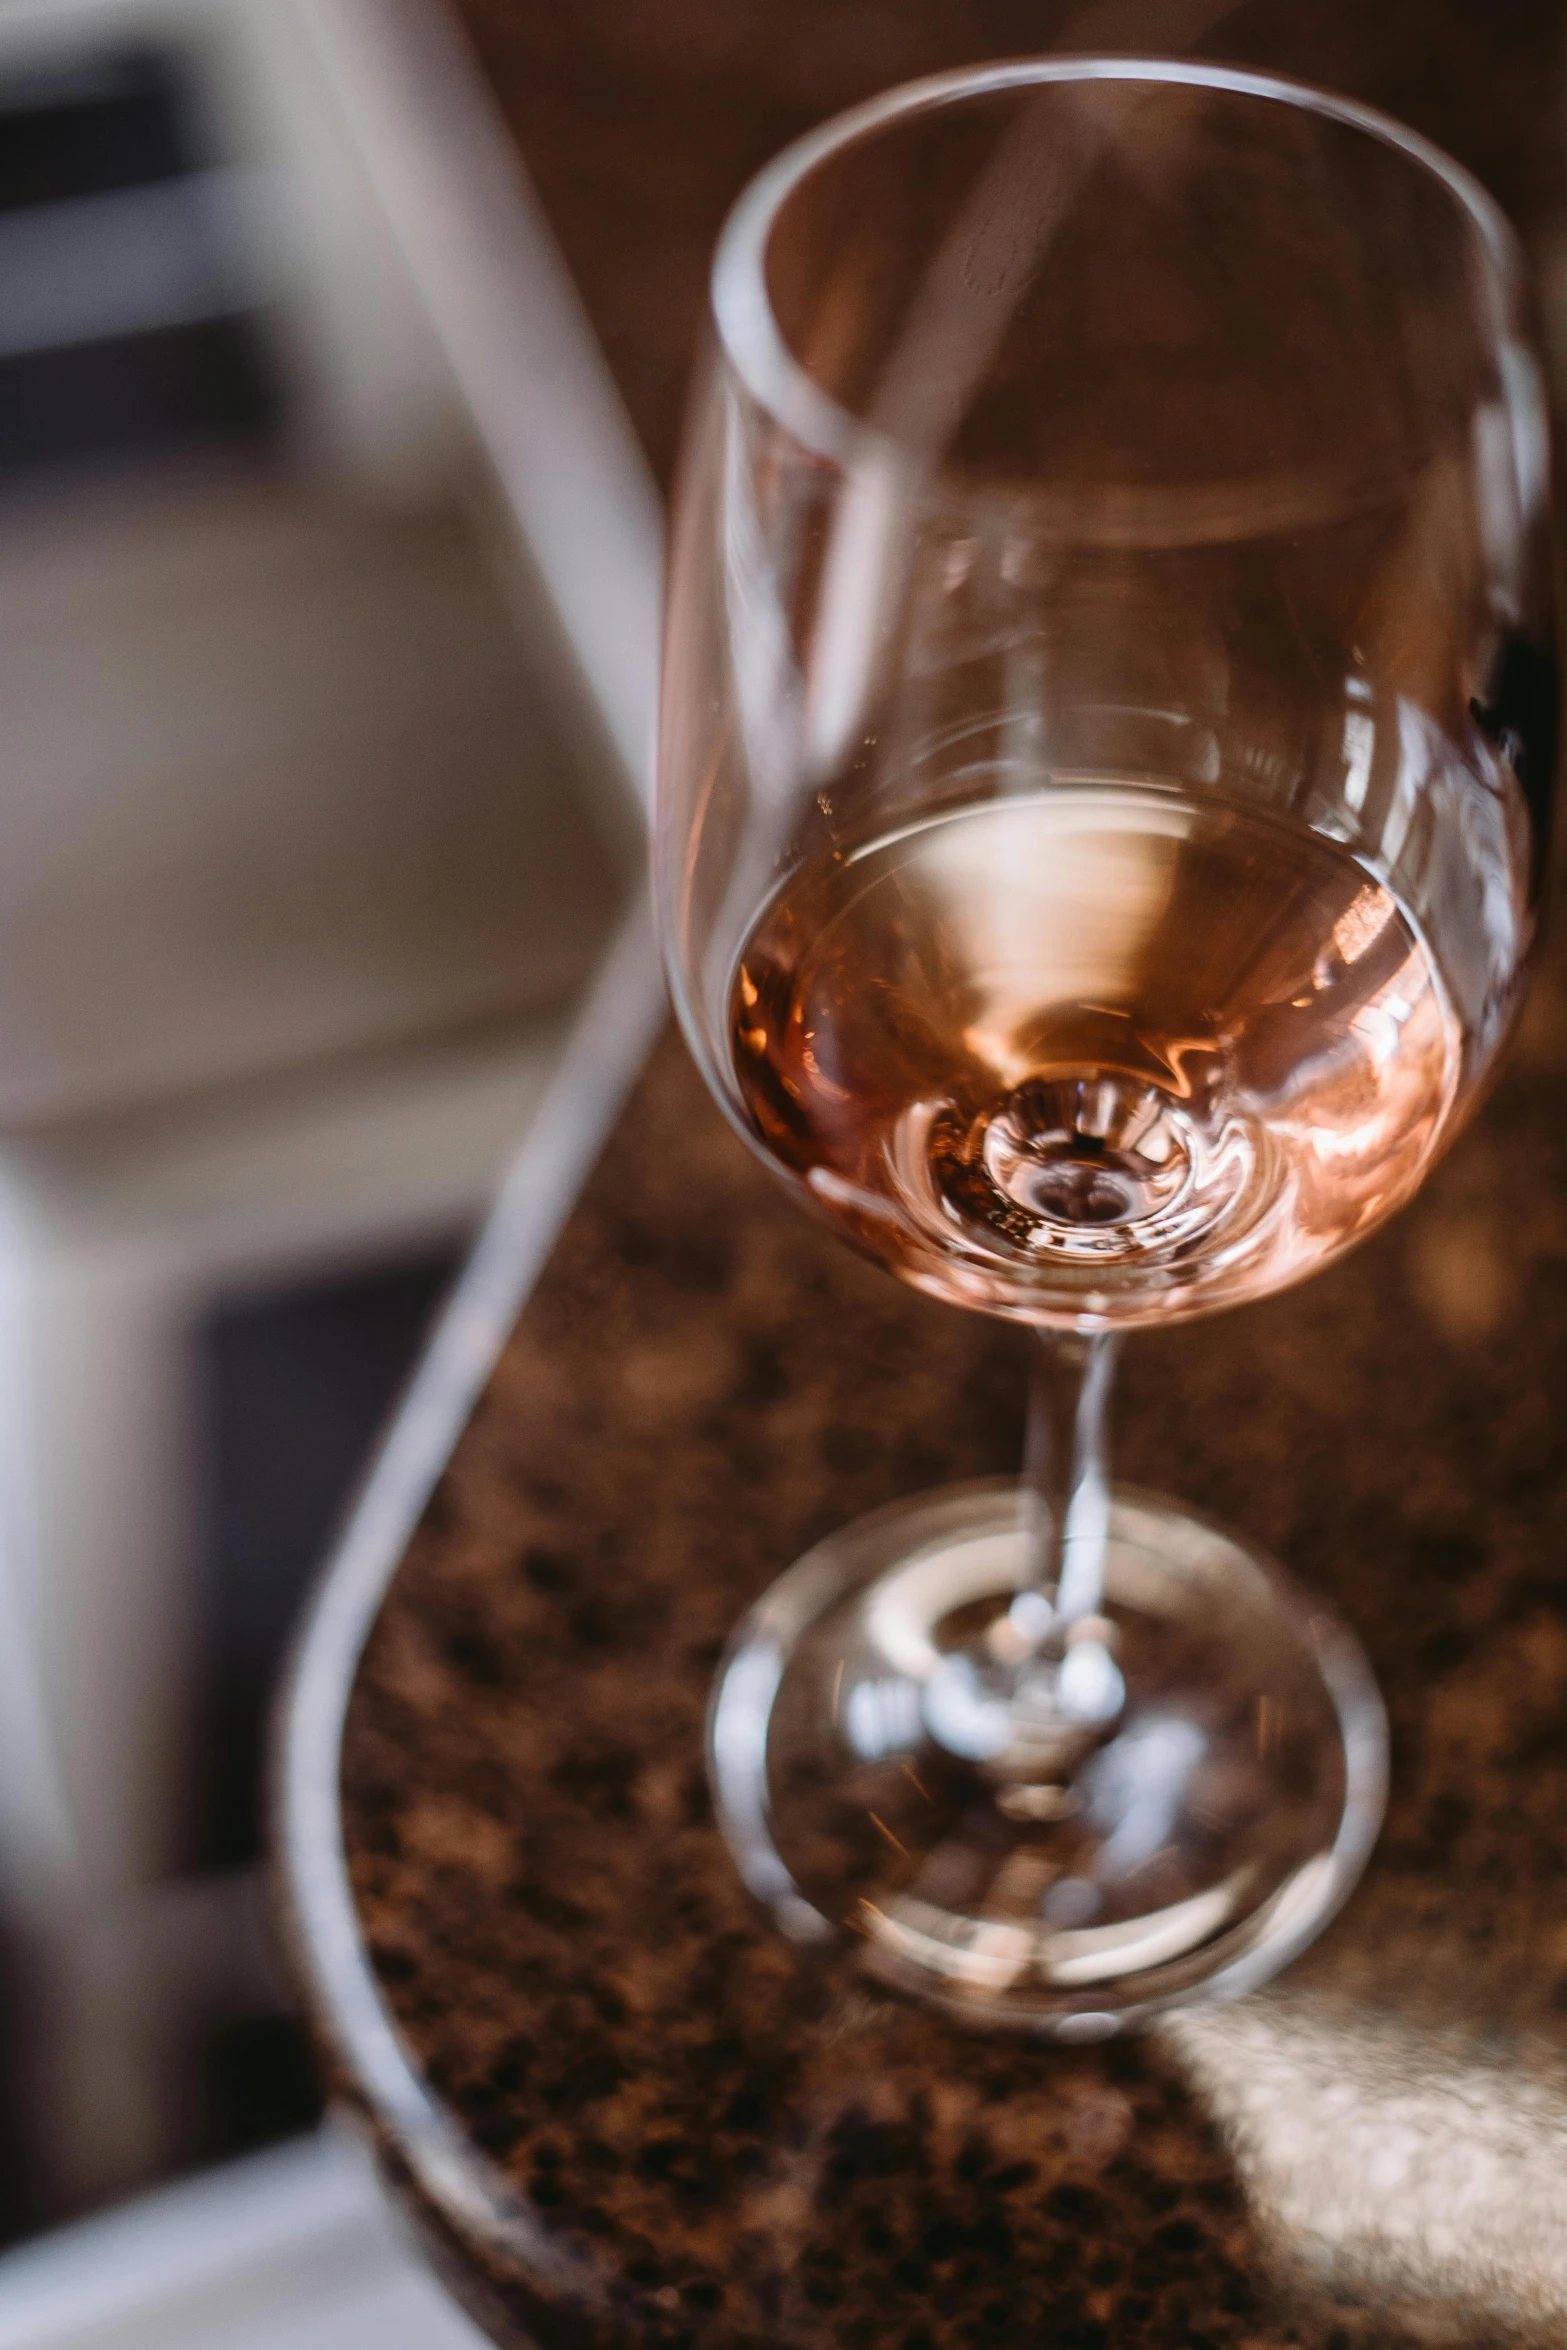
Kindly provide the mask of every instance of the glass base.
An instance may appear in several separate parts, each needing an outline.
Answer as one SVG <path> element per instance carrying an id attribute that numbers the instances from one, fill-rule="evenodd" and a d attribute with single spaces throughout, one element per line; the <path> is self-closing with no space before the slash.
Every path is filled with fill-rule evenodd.
<path id="1" fill-rule="evenodd" d="M 1123 1487 L 1113 1497 L 1102 1613 L 1044 1639 L 1039 1601 L 1015 1603 L 1026 1554 L 1018 1485 L 989 1480 L 898 1503 L 835 1533 L 784 1574 L 739 1626 L 718 1675 L 709 1722 L 709 1762 L 719 1821 L 745 1881 L 796 1941 L 854 1940 L 869 1973 L 969 2021 L 1074 2040 L 1096 2039 L 1171 2007 L 1240 1995 L 1264 1981 L 1314 1938 L 1360 1876 L 1382 1819 L 1386 1780 L 1385 1713 L 1359 1644 L 1334 1614 L 1241 1540 L 1172 1502 Z"/>

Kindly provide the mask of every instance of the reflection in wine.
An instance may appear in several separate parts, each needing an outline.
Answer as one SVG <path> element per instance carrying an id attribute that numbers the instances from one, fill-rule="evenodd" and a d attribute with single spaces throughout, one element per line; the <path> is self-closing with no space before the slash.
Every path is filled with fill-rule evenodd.
<path id="1" fill-rule="evenodd" d="M 1407 1199 L 1444 1137 L 1460 1070 L 1460 1034 L 1430 951 L 1389 890 L 1339 843 L 1232 802 L 1146 786 L 1064 786 L 984 801 L 802 867 L 763 911 L 739 962 L 731 1006 L 734 1078 L 760 1140 L 861 1243 L 919 1285 L 959 1302 L 1075 1328 L 1193 1312 L 1276 1288 L 1332 1257 Z"/>

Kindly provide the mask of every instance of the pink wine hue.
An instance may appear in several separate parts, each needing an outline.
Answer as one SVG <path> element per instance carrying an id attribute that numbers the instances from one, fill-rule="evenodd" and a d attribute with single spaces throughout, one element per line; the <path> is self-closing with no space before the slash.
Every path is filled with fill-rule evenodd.
<path id="1" fill-rule="evenodd" d="M 1178 1318 L 1262 1293 L 1304 1276 L 1375 1226 L 1412 1194 L 1444 1138 L 1459 1073 L 1459 1034 L 1426 946 L 1389 891 L 1341 846 L 1294 822 L 1172 789 L 1120 785 L 1048 790 L 970 805 L 798 869 L 761 912 L 742 953 L 731 997 L 731 1067 L 754 1133 L 847 1235 L 921 1289 L 1022 1320 L 1089 1327 Z"/>

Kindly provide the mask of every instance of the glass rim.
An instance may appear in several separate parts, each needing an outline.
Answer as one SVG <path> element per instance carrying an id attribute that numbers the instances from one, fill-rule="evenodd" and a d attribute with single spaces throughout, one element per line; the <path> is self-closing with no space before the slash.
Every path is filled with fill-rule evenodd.
<path id="1" fill-rule="evenodd" d="M 1480 181 L 1436 143 L 1380 109 L 1289 76 L 1195 60 L 1150 56 L 1067 54 L 983 63 L 906 81 L 838 114 L 785 146 L 742 190 L 720 231 L 709 279 L 710 313 L 723 355 L 753 401 L 814 456 L 839 464 L 881 437 L 876 426 L 841 405 L 791 352 L 775 317 L 766 282 L 766 249 L 783 202 L 827 159 L 898 119 L 969 97 L 1055 82 L 1121 82 L 1203 89 L 1278 103 L 1337 122 L 1397 151 L 1444 185 L 1480 235 L 1504 291 L 1506 312 L 1515 314 L 1524 281 L 1522 250 L 1508 218 Z"/>

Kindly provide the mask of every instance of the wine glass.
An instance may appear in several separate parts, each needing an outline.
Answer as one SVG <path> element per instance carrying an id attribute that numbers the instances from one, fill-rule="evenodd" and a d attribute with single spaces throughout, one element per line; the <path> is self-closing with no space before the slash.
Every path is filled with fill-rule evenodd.
<path id="1" fill-rule="evenodd" d="M 1119 1335 L 1268 1295 L 1329 1263 L 1409 1199 L 1484 1087 L 1519 1003 L 1537 927 L 1556 717 L 1544 417 L 1515 242 L 1489 198 L 1437 149 L 1366 108 L 1274 78 L 1186 63 L 1056 58 L 972 69 L 894 91 L 799 141 L 743 195 L 721 238 L 673 531 L 660 753 L 655 877 L 668 970 L 684 1033 L 719 1104 L 805 1207 L 921 1291 L 1030 1326 L 1040 1343 L 1023 1477 L 904 1500 L 834 1535 L 783 1575 L 738 1629 L 715 1686 L 709 1756 L 719 1819 L 745 1880 L 797 1940 L 851 1934 L 871 1971 L 966 2017 L 1074 2038 L 1261 1982 L 1317 1932 L 1364 1866 L 1385 1800 L 1385 1717 L 1349 1630 L 1251 1545 L 1178 1504 L 1108 1482 L 1103 1422 Z"/>

